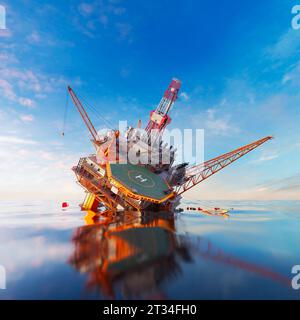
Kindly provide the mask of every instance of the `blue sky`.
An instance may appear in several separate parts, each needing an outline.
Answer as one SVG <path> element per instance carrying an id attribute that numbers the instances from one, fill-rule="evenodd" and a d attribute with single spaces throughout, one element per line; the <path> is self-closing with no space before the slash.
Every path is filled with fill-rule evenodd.
<path id="1" fill-rule="evenodd" d="M 50 197 L 81 198 L 82 191 L 76 184 L 70 168 L 77 163 L 79 157 L 93 152 L 86 129 L 73 106 L 69 107 L 65 137 L 61 136 L 66 97 L 66 85 L 70 85 L 96 108 L 110 124 L 117 125 L 117 120 L 126 120 L 134 126 L 140 117 L 145 125 L 150 110 L 156 106 L 173 76 L 182 80 L 182 93 L 171 114 L 173 120 L 171 128 L 205 128 L 205 159 L 211 158 L 268 135 L 274 135 L 276 139 L 245 157 L 188 193 L 187 197 L 201 199 L 300 199 L 300 137 L 299 133 L 300 107 L 300 31 L 291 28 L 292 8 L 298 1 L 279 0 L 249 1 L 218 0 L 212 1 L 121 1 L 116 0 L 90 1 L 52 1 L 12 0 L 0 1 L 6 8 L 7 30 L 0 30 L 0 174 L 0 198 L 46 198 Z M 90 114 L 98 129 L 107 124 Z"/>

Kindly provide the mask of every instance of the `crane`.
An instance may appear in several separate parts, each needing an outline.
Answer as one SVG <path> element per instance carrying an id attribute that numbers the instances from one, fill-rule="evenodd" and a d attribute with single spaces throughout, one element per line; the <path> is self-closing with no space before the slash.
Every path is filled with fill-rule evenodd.
<path id="1" fill-rule="evenodd" d="M 185 180 L 181 185 L 175 187 L 175 191 L 178 196 L 205 180 L 209 177 L 226 167 L 251 151 L 255 149 L 264 143 L 272 139 L 272 136 L 268 136 L 261 139 L 232 151 L 207 161 L 202 164 L 189 167 L 186 169 Z"/>
<path id="2" fill-rule="evenodd" d="M 86 125 L 94 141 L 94 142 L 98 142 L 99 140 L 98 134 L 89 117 L 81 102 L 75 93 L 70 86 L 68 86 L 68 90 L 71 97 L 84 122 Z"/>

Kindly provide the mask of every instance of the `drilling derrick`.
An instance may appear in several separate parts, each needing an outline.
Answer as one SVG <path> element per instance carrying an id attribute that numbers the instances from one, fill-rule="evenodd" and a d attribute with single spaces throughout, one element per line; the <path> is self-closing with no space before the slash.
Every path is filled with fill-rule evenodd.
<path id="1" fill-rule="evenodd" d="M 150 119 L 146 128 L 146 131 L 150 137 L 152 130 L 156 130 L 157 131 L 152 133 L 152 137 L 155 141 L 159 136 L 161 136 L 163 132 L 167 125 L 171 122 L 171 118 L 168 114 L 178 97 L 178 93 L 181 86 L 181 82 L 177 79 L 173 78 L 171 82 L 164 94 L 159 104 L 156 109 L 150 112 Z"/>

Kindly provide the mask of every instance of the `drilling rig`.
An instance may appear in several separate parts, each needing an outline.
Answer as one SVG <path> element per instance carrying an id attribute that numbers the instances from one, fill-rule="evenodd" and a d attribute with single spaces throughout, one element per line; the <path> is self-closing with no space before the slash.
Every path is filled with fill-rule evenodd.
<path id="1" fill-rule="evenodd" d="M 134 211 L 166 211 L 175 210 L 178 205 L 183 194 L 211 176 L 271 139 L 272 137 L 268 136 L 232 151 L 197 165 L 189 165 L 188 163 L 174 164 L 177 150 L 163 142 L 162 138 L 164 130 L 171 121 L 169 113 L 178 97 L 182 82 L 173 78 L 156 109 L 150 112 L 150 118 L 145 130 L 141 128 L 141 124 L 139 120 L 137 127 L 129 127 L 124 134 L 117 130 L 112 129 L 101 135 L 95 129 L 82 103 L 70 86 L 67 89 L 91 136 L 91 141 L 95 148 L 95 153 L 86 157 L 81 158 L 76 166 L 72 168 L 80 185 L 86 190 L 86 198 L 81 206 L 83 210 L 91 210 L 97 212 L 103 212 L 107 210 L 114 212 L 125 210 Z"/>

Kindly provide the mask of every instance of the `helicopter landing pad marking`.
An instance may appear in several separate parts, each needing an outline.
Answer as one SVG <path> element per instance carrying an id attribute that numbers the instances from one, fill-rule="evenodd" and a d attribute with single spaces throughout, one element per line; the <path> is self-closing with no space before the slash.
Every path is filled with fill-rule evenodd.
<path id="1" fill-rule="evenodd" d="M 152 178 L 147 175 L 136 170 L 129 170 L 128 172 L 128 176 L 130 180 L 137 184 L 146 188 L 153 188 L 155 185 L 155 183 Z"/>

